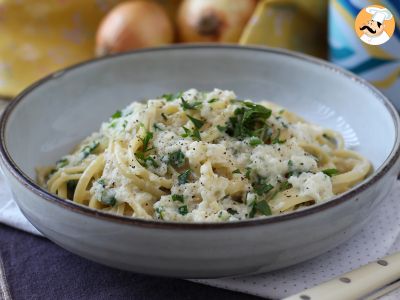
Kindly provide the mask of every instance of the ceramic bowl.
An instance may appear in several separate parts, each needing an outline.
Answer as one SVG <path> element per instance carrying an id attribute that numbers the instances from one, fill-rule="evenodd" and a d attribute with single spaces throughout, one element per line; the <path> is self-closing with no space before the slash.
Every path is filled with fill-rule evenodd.
<path id="1" fill-rule="evenodd" d="M 324 61 L 291 52 L 274 49 L 209 45 L 205 46 L 184 46 L 144 50 L 91 61 L 63 70 L 47 77 L 28 88 L 9 105 L 1 120 L 1 141 L 0 145 L 1 163 L 20 209 L 33 225 L 48 238 L 67 250 L 100 263 L 118 268 L 144 273 L 189 278 L 207 278 L 258 273 L 289 266 L 316 256 L 342 243 L 358 231 L 370 220 L 393 184 L 398 171 L 399 141 L 399 118 L 393 107 L 383 95 L 363 80 Z M 35 167 L 54 163 L 59 157 L 68 152 L 80 140 L 98 128 L 113 112 L 134 100 L 158 96 L 164 93 L 193 88 L 209 90 L 215 87 L 235 90 L 238 96 L 257 100 L 266 99 L 276 102 L 300 114 L 309 120 L 342 132 L 348 147 L 360 152 L 373 163 L 375 171 L 370 177 L 344 194 L 324 203 L 284 215 L 230 223 L 179 223 L 143 220 L 112 215 L 80 206 L 50 194 L 35 183 Z"/>

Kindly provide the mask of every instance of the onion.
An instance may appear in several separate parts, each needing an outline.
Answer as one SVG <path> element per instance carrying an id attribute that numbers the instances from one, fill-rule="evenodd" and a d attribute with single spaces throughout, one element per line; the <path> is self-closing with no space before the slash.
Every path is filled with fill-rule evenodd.
<path id="1" fill-rule="evenodd" d="M 128 1 L 118 5 L 107 14 L 102 21 L 98 29 L 96 37 L 96 55 L 99 56 L 141 48 L 158 46 L 168 44 L 173 42 L 174 36 L 173 27 L 169 18 L 164 10 L 160 5 L 153 2 L 141 1 Z"/>
<path id="2" fill-rule="evenodd" d="M 237 42 L 246 24 L 255 8 L 257 1 L 253 0 L 184 0 L 179 9 L 178 16 L 178 25 L 180 41 L 185 42 Z"/>

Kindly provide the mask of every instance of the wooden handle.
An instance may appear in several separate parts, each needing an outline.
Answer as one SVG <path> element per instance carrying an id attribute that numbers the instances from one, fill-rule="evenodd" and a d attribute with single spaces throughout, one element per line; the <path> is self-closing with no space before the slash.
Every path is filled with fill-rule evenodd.
<path id="1" fill-rule="evenodd" d="M 396 253 L 374 262 L 368 264 L 357 269 L 342 275 L 315 287 L 303 291 L 295 295 L 286 298 L 283 300 L 318 300 L 320 299 L 327 300 L 348 299 L 346 300 L 358 299 L 369 295 L 395 282 L 400 279 L 400 252 Z"/>

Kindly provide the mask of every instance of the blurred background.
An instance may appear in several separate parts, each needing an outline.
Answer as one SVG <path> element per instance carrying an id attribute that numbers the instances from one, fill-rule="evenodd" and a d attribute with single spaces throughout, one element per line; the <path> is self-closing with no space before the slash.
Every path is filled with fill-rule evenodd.
<path id="1" fill-rule="evenodd" d="M 400 0 L 371 1 L 367 0 L 138 0 L 134 1 L 98 0 L 0 0 L 0 97 L 5 98 L 12 98 L 30 84 L 44 76 L 59 69 L 91 58 L 148 47 L 154 47 L 179 43 L 230 43 L 244 45 L 257 45 L 283 48 L 301 52 L 331 61 L 367 79 L 384 92 L 400 110 L 400 34 L 399 29 Z M 394 35 L 389 42 L 379 46 L 371 46 L 364 43 L 358 38 L 354 29 L 354 20 L 361 9 L 372 4 L 379 4 L 389 9 L 395 17 L 396 25 Z"/>

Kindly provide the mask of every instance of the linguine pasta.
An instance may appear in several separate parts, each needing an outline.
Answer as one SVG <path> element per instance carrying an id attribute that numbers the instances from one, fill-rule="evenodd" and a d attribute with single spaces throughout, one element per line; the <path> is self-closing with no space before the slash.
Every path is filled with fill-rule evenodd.
<path id="1" fill-rule="evenodd" d="M 233 92 L 216 89 L 207 93 L 192 89 L 182 93 L 164 95 L 144 103 L 134 102 L 121 111 L 117 111 L 108 121 L 102 124 L 100 131 L 93 134 L 80 143 L 72 154 L 64 156 L 52 167 L 38 169 L 39 183 L 58 196 L 89 207 L 116 214 L 139 218 L 194 222 L 234 221 L 284 213 L 325 201 L 347 190 L 364 179 L 371 170 L 371 164 L 363 157 L 355 152 L 345 149 L 343 139 L 339 133 L 308 123 L 301 118 L 277 105 L 269 102 L 255 103 L 248 100 L 238 100 Z"/>

